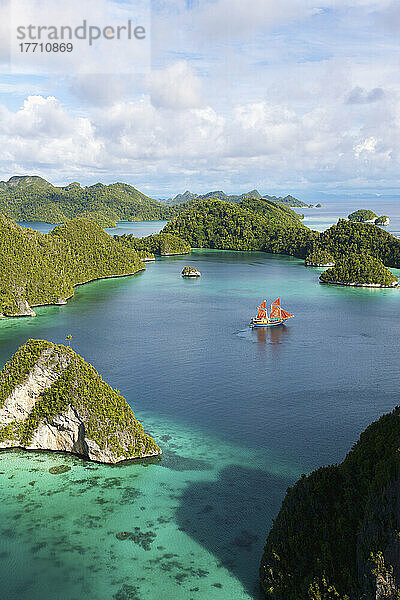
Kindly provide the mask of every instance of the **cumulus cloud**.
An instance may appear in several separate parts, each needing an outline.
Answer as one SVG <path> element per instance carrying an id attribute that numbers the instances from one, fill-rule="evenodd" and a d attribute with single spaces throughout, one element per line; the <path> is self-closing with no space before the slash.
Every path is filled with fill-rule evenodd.
<path id="1" fill-rule="evenodd" d="M 346 104 L 367 104 L 375 102 L 382 100 L 385 94 L 383 88 L 374 88 L 369 91 L 360 87 L 356 87 L 351 90 L 346 100 Z"/>
<path id="2" fill-rule="evenodd" d="M 212 187 L 229 179 L 242 182 L 261 182 L 262 189 L 271 180 L 281 185 L 296 182 L 321 183 L 369 180 L 379 176 L 380 180 L 396 180 L 400 164 L 400 107 L 395 98 L 385 104 L 385 119 L 378 120 L 379 103 L 371 103 L 371 112 L 361 121 L 358 115 L 351 114 L 344 105 L 316 107 L 305 111 L 263 101 L 237 104 L 228 114 L 221 114 L 210 106 L 186 108 L 177 111 L 155 106 L 146 95 L 136 101 L 120 102 L 95 108 L 89 116 L 84 118 L 67 109 L 54 97 L 31 96 L 26 99 L 22 107 L 14 111 L 0 106 L 0 164 L 8 174 L 11 164 L 17 172 L 39 172 L 51 180 L 59 180 L 62 173 L 66 180 L 77 179 L 99 178 L 99 173 L 111 173 L 114 179 L 126 179 L 126 173 L 133 183 L 150 191 L 161 180 L 167 183 L 171 193 L 176 190 L 176 181 L 202 181 L 202 188 Z"/>
<path id="3" fill-rule="evenodd" d="M 147 80 L 150 91 L 152 103 L 157 107 L 177 109 L 198 107 L 202 104 L 201 93 L 201 81 L 194 70 L 187 62 L 182 60 L 168 65 L 166 68 L 152 71 Z"/>
<path id="4" fill-rule="evenodd" d="M 89 164 L 96 164 L 102 147 L 102 141 L 95 138 L 92 124 L 87 118 L 75 117 L 63 109 L 60 102 L 55 97 L 30 96 L 24 102 L 23 106 L 18 110 L 14 112 L 0 106 L 0 139 L 1 143 L 0 160 L 5 164 L 9 162 L 23 166 L 23 171 L 30 166 L 34 168 L 45 165 L 50 168 L 62 168 L 66 165 L 83 169 Z"/>

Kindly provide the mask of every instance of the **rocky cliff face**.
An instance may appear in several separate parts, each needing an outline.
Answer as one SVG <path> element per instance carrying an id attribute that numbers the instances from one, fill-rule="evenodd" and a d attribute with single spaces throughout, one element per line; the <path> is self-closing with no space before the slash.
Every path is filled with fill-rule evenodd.
<path id="1" fill-rule="evenodd" d="M 265 598 L 274 600 L 398 600 L 400 593 L 400 464 L 399 456 L 400 438 L 400 407 L 368 427 L 342 463 L 317 470 L 308 477 L 303 476 L 288 492 L 268 537 L 261 563 L 260 576 Z"/>
<path id="2" fill-rule="evenodd" d="M 0 448 L 20 447 L 28 449 L 39 449 L 71 452 L 99 462 L 114 463 L 124 460 L 157 455 L 162 452 L 152 438 L 143 432 L 143 428 L 122 396 L 105 383 L 95 369 L 68 347 L 40 340 L 28 340 L 5 366 L 0 375 Z"/>

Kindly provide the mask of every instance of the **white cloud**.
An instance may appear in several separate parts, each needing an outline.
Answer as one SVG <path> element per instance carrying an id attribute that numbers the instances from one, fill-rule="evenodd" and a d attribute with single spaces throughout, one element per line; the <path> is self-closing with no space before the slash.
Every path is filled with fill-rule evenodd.
<path id="1" fill-rule="evenodd" d="M 192 67 L 187 62 L 182 60 L 171 64 L 165 68 L 152 71 L 147 80 L 151 95 L 152 102 L 155 106 L 176 109 L 197 107 L 202 104 L 201 93 L 201 81 Z"/>
<path id="2" fill-rule="evenodd" d="M 0 138 L 1 142 L 0 159 L 5 165 L 9 160 L 14 164 L 22 165 L 23 169 L 31 167 L 41 167 L 45 166 L 50 169 L 61 169 L 78 167 L 83 170 L 89 164 L 96 165 L 102 146 L 102 141 L 95 138 L 92 124 L 87 118 L 75 117 L 64 110 L 58 100 L 54 97 L 30 96 L 25 101 L 22 108 L 15 112 L 10 111 L 4 107 L 0 107 Z"/>
<path id="3" fill-rule="evenodd" d="M 384 34 L 375 25 L 379 15 L 396 16 L 396 7 L 384 0 L 281 0 L 255 0 L 250 5 L 238 0 L 193 1 L 189 10 L 186 0 L 158 0 L 153 20 L 153 72 L 140 79 L 83 75 L 71 80 L 39 83 L 47 94 L 29 94 L 23 106 L 13 110 L 0 106 L 0 159 L 4 169 L 22 172 L 39 171 L 50 180 L 89 179 L 126 179 L 148 191 L 167 184 L 166 196 L 184 187 L 195 189 L 217 188 L 238 189 L 258 186 L 266 191 L 272 183 L 284 190 L 292 186 L 375 184 L 396 184 L 400 165 L 400 83 L 398 77 L 398 39 Z"/>
<path id="4" fill-rule="evenodd" d="M 375 153 L 376 148 L 377 144 L 377 139 L 372 136 L 371 136 L 355 146 L 354 149 L 355 154 L 356 158 L 358 158 L 363 154 L 371 154 Z"/>
<path id="5" fill-rule="evenodd" d="M 62 173 L 66 180 L 98 178 L 100 173 L 112 174 L 113 179 L 126 179 L 126 173 L 134 184 L 145 189 L 161 180 L 167 182 L 171 193 L 184 184 L 203 181 L 202 188 L 220 187 L 228 180 L 256 185 L 267 191 L 271 181 L 280 186 L 296 185 L 337 182 L 367 181 L 379 177 L 380 181 L 395 182 L 400 165 L 400 108 L 396 97 L 387 102 L 382 109 L 377 102 L 368 106 L 368 111 L 362 121 L 342 103 L 303 111 L 263 101 L 236 105 L 229 114 L 219 114 L 212 106 L 175 110 L 154 106 L 147 95 L 136 101 L 115 103 L 110 107 L 97 107 L 88 118 L 79 117 L 53 97 L 30 96 L 18 111 L 0 108 L 0 163 L 7 172 L 12 164 L 18 172 L 39 172 L 50 180 L 59 180 Z M 377 118 L 381 110 L 386 114 L 384 119 Z"/>

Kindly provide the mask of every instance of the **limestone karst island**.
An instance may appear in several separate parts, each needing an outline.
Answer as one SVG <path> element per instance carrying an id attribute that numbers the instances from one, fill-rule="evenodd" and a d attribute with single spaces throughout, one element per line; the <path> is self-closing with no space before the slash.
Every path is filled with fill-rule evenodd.
<path id="1" fill-rule="evenodd" d="M 124 460 L 154 456 L 162 453 L 152 438 L 144 432 L 142 424 L 136 419 L 131 408 L 120 394 L 105 383 L 95 369 L 69 347 L 41 340 L 29 339 L 6 364 L 0 374 L 0 448 L 23 448 L 31 450 L 47 450 L 69 452 L 88 459 L 104 463 L 116 463 Z"/>

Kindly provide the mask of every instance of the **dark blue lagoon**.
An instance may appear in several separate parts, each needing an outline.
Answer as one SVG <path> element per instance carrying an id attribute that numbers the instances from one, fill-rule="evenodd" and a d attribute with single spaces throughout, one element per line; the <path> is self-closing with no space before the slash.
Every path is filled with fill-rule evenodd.
<path id="1" fill-rule="evenodd" d="M 8 600 L 80 600 L 160 600 L 248 600 L 258 598 L 258 566 L 265 538 L 286 490 L 303 472 L 341 460 L 366 425 L 397 404 L 400 376 L 398 371 L 400 290 L 342 289 L 318 284 L 319 269 L 305 268 L 298 259 L 264 254 L 200 250 L 188 256 L 158 259 L 137 276 L 95 282 L 79 288 L 67 306 L 38 308 L 38 317 L 0 322 L 0 360 L 2 365 L 27 338 L 45 338 L 60 344 L 71 333 L 73 348 L 96 367 L 107 382 L 121 391 L 164 451 L 162 459 L 113 467 L 87 463 L 73 457 L 54 454 L 7 451 L 0 454 L 0 541 L 2 596 Z M 295 317 L 283 329 L 250 330 L 247 323 L 261 300 L 278 298 Z M 198 267 L 203 275 L 197 280 L 183 280 L 179 274 L 186 263 Z M 50 468 L 61 464 L 71 468 L 62 474 L 49 473 Z M 133 533 L 127 540 L 117 534 L 126 531 Z"/>

